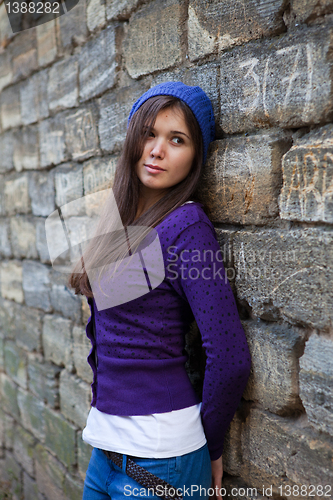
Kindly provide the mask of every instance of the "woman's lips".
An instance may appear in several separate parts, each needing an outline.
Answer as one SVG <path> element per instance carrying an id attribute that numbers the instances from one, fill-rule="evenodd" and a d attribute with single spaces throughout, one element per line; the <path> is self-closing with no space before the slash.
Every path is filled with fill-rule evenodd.
<path id="1" fill-rule="evenodd" d="M 152 165 L 146 164 L 144 165 L 148 172 L 152 173 L 156 173 L 165 171 L 165 170 L 159 167 Z"/>

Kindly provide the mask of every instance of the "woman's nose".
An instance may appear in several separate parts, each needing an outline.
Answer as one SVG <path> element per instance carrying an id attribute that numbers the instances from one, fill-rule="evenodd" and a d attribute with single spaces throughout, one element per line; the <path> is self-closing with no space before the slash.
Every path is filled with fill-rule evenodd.
<path id="1" fill-rule="evenodd" d="M 163 158 L 165 154 L 165 149 L 163 144 L 162 141 L 156 141 L 154 144 L 150 154 L 151 154 L 152 157 L 156 157 Z"/>

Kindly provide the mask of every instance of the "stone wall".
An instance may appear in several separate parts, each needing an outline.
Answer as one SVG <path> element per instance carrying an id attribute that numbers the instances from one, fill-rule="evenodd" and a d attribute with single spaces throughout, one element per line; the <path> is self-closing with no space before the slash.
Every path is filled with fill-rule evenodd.
<path id="1" fill-rule="evenodd" d="M 86 359 L 90 346 L 83 331 L 88 315 L 86 303 L 67 289 L 64 276 L 52 269 L 45 239 L 45 218 L 58 206 L 112 185 L 115 166 L 126 131 L 126 118 L 135 99 L 151 86 L 171 78 L 202 87 L 212 99 L 216 117 L 217 139 L 211 146 L 201 186 L 215 226 L 252 355 L 252 372 L 243 398 L 230 427 L 224 451 L 224 484 L 231 499 L 280 498 L 322 498 L 333 483 L 333 328 L 333 107 L 332 78 L 333 0 L 83 0 L 65 16 L 12 36 L 3 2 L 0 6 L 0 283 L 0 498 L 7 494 L 18 500 L 76 500 L 82 497 L 82 485 L 91 450 L 80 438 L 89 409 L 91 374 Z"/>

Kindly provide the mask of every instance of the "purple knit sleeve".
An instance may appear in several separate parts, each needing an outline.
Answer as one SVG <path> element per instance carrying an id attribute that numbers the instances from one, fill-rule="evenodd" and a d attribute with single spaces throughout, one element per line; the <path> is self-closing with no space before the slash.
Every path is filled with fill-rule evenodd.
<path id="1" fill-rule="evenodd" d="M 208 223 L 199 221 L 191 224 L 180 233 L 169 252 L 167 275 L 173 288 L 188 301 L 200 331 L 207 358 L 204 379 L 201 412 L 203 425 L 208 444 L 211 460 L 216 460 L 222 455 L 224 438 L 226 432 L 237 408 L 249 376 L 251 363 L 249 351 L 244 331 L 238 313 L 233 293 L 225 272 L 220 248 L 212 227 Z"/>

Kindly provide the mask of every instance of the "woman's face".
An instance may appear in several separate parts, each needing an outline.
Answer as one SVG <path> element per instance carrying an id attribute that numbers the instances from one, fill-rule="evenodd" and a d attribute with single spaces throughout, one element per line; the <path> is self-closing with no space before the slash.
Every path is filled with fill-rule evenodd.
<path id="1" fill-rule="evenodd" d="M 177 108 L 167 108 L 159 112 L 154 125 L 146 141 L 142 155 L 136 166 L 136 172 L 142 184 L 142 195 L 148 197 L 154 197 L 164 194 L 165 190 L 177 184 L 187 177 L 191 169 L 195 154 L 195 147 L 188 128 L 185 122 L 183 112 Z"/>

